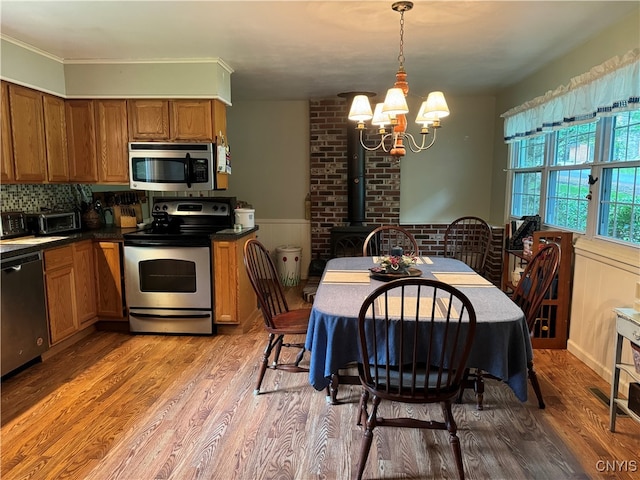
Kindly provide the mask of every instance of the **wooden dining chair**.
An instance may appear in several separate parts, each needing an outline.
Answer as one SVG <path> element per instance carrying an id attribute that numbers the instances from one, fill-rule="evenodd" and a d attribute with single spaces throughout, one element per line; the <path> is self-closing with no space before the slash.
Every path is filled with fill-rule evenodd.
<path id="1" fill-rule="evenodd" d="M 375 428 L 387 426 L 406 428 L 447 430 L 459 478 L 464 479 L 462 456 L 457 430 L 451 407 L 460 389 L 475 333 L 476 315 L 473 306 L 467 297 L 453 286 L 435 280 L 412 277 L 392 281 L 377 288 L 364 301 L 359 312 L 358 325 L 361 356 L 358 368 L 362 391 L 358 412 L 358 425 L 365 424 L 356 478 L 361 480 L 369 454 Z M 381 400 L 412 404 L 441 404 L 443 421 L 426 420 L 400 415 L 392 416 L 396 409 L 385 412 L 384 418 L 377 415 Z M 367 404 L 372 396 L 372 408 Z"/>
<path id="2" fill-rule="evenodd" d="M 465 263 L 478 273 L 484 276 L 487 257 L 491 246 L 492 238 L 492 232 L 491 228 L 486 221 L 481 218 L 473 216 L 466 216 L 457 219 L 450 223 L 445 231 L 444 240 L 444 256 L 460 260 Z"/>
<path id="3" fill-rule="evenodd" d="M 547 295 L 557 275 L 561 254 L 560 246 L 552 242 L 547 244 L 534 255 L 526 266 L 521 278 L 511 298 L 523 311 L 530 335 L 533 333 L 543 300 Z M 487 374 L 478 369 L 472 372 L 468 369 L 465 373 L 465 381 L 459 395 L 458 401 L 462 401 L 462 396 L 465 386 L 473 384 L 476 392 L 478 410 L 482 409 L 484 386 L 483 378 L 487 377 L 496 379 L 496 377 Z M 536 395 L 540 409 L 544 409 L 545 405 L 535 370 L 532 361 L 528 361 L 528 377 Z"/>
<path id="4" fill-rule="evenodd" d="M 308 368 L 299 366 L 305 352 L 304 343 L 296 342 L 285 342 L 285 336 L 298 335 L 306 335 L 311 308 L 289 309 L 281 283 L 275 266 L 266 248 L 258 240 L 252 239 L 246 242 L 244 246 L 244 262 L 249 279 L 257 296 L 260 309 L 268 335 L 268 341 L 262 357 L 260 370 L 254 394 L 259 394 L 261 385 L 267 368 L 292 372 L 309 372 Z M 293 363 L 280 363 L 280 355 L 282 347 L 300 349 Z"/>
<path id="5" fill-rule="evenodd" d="M 363 256 L 369 256 L 390 255 L 392 247 L 402 247 L 405 255 L 419 255 L 417 242 L 411 233 L 402 227 L 393 225 L 386 225 L 375 228 L 366 238 L 363 245 Z"/>

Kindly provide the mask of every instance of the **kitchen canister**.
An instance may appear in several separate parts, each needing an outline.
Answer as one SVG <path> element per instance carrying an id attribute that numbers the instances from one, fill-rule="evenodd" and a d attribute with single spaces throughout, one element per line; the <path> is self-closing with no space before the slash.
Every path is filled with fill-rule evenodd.
<path id="1" fill-rule="evenodd" d="M 242 228 L 252 228 L 255 226 L 254 219 L 255 209 L 240 208 L 236 208 L 235 211 L 235 224 L 239 224 L 242 225 Z"/>

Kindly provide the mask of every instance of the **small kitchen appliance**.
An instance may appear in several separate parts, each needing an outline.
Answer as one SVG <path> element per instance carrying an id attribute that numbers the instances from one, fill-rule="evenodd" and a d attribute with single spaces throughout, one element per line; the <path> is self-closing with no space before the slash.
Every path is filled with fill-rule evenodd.
<path id="1" fill-rule="evenodd" d="M 155 200 L 152 209 L 153 222 L 149 228 L 123 235 L 124 247 L 125 292 L 129 308 L 130 332 L 141 333 L 213 334 L 213 283 L 211 251 L 211 235 L 233 227 L 233 213 L 236 202 L 235 197 L 197 198 L 165 198 Z"/>
<path id="2" fill-rule="evenodd" d="M 77 231 L 81 228 L 79 213 L 75 211 L 46 211 L 48 212 L 27 213 L 26 218 L 27 226 L 31 233 L 38 235 L 46 235 Z"/>
<path id="3" fill-rule="evenodd" d="M 26 223 L 26 218 L 24 212 L 4 212 L 0 214 L 0 239 L 6 239 L 24 236 L 29 234 Z"/>

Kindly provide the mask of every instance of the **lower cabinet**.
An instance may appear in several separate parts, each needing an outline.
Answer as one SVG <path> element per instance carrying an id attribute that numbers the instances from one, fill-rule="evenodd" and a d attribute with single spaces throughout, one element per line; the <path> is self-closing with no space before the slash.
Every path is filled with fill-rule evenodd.
<path id="1" fill-rule="evenodd" d="M 254 233 L 232 241 L 213 241 L 213 250 L 214 294 L 214 319 L 219 333 L 244 333 L 250 329 L 253 315 L 257 308 L 257 299 L 245 269 L 243 257 L 243 249 L 245 242 L 256 237 Z"/>
<path id="2" fill-rule="evenodd" d="M 92 243 L 90 239 L 73 244 L 74 254 L 74 271 L 76 290 L 76 306 L 79 325 L 81 328 L 94 323 L 97 319 L 95 271 Z"/>
<path id="3" fill-rule="evenodd" d="M 97 314 L 100 319 L 104 318 L 111 320 L 126 320 L 125 313 L 125 308 L 123 296 L 123 279 L 121 255 L 121 242 L 97 241 L 93 241 L 93 250 L 95 266 L 95 274 L 97 289 Z"/>
<path id="4" fill-rule="evenodd" d="M 91 239 L 66 246 L 44 251 L 45 277 L 50 339 L 50 345 L 54 345 L 96 321 L 96 291 Z"/>

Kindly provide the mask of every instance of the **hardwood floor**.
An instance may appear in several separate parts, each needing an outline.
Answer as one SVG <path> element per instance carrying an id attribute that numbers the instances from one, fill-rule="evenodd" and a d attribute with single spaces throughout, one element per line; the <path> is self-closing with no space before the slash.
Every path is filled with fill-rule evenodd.
<path id="1" fill-rule="evenodd" d="M 246 335 L 209 337 L 137 335 L 97 331 L 42 364 L 38 364 L 1 384 L 1 415 L 2 479 L 121 479 L 125 480 L 170 479 L 348 479 L 355 470 L 362 432 L 355 423 L 360 387 L 342 385 L 339 396 L 343 404 L 332 406 L 325 401 L 325 393 L 313 390 L 305 374 L 268 371 L 263 384 L 264 394 L 253 396 L 259 358 L 267 338 L 257 318 L 255 327 Z M 466 476 L 470 479 L 516 479 L 639 478 L 640 426 L 628 418 L 618 418 L 616 434 L 608 431 L 608 407 L 588 389 L 596 386 L 608 395 L 609 385 L 566 351 L 536 350 L 536 366 L 548 409 L 539 410 L 531 389 L 529 402 L 520 403 L 505 384 L 487 380 L 483 411 L 476 411 L 472 392 L 466 392 L 464 404 L 453 406 L 462 446 Z M 456 478 L 446 432 L 386 429 L 376 430 L 365 478 Z M 438 407 L 384 405 L 380 408 L 406 409 L 407 414 L 440 417 Z M 291 289 L 290 297 L 300 302 L 300 289 Z"/>

